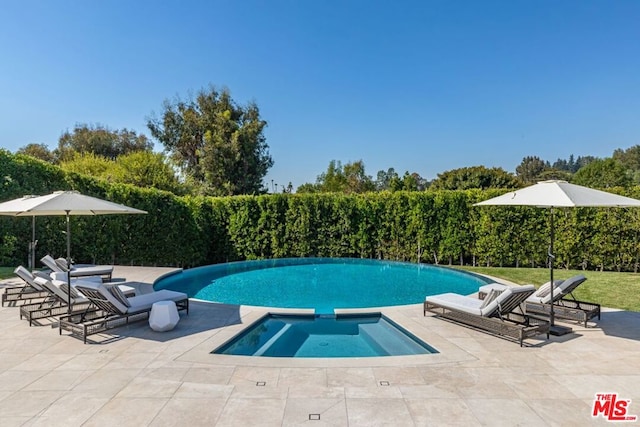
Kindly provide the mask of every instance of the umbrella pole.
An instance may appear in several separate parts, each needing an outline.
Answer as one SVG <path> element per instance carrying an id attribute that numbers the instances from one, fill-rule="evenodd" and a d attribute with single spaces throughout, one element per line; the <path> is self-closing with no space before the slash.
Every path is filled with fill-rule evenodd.
<path id="1" fill-rule="evenodd" d="M 554 324 L 554 261 L 555 257 L 553 253 L 554 251 L 554 217 L 553 206 L 550 210 L 550 241 L 548 258 L 550 273 L 550 299 L 551 299 L 549 315 L 550 327 L 549 333 L 556 336 L 561 336 L 572 332 L 572 328 L 564 326 L 558 326 Z"/>
<path id="2" fill-rule="evenodd" d="M 71 312 L 71 265 L 70 248 L 71 244 L 70 239 L 70 211 L 66 210 L 66 226 L 67 248 L 67 272 L 68 294 L 68 314 L 72 313 Z"/>
<path id="3" fill-rule="evenodd" d="M 31 251 L 31 255 L 30 253 L 31 258 L 30 263 L 31 261 L 31 267 L 30 265 L 31 270 L 35 270 L 35 248 L 36 244 L 35 237 L 35 216 L 36 215 L 32 216 L 32 230 Z"/>
<path id="4" fill-rule="evenodd" d="M 550 217 L 549 221 L 550 225 L 550 242 L 548 254 L 548 259 L 550 274 L 550 298 L 551 300 L 549 318 L 550 316 L 550 327 L 554 327 L 554 303 L 553 305 L 554 297 L 554 257 L 553 253 L 554 249 L 554 217 L 553 206 L 550 210 Z"/>

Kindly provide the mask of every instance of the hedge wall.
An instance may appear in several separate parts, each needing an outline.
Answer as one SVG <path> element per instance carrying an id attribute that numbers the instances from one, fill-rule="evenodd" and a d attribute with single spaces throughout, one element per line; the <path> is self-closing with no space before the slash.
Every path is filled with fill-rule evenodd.
<path id="1" fill-rule="evenodd" d="M 280 257 L 362 257 L 447 264 L 456 263 L 509 266 L 545 266 L 548 241 L 548 210 L 523 207 L 472 207 L 473 203 L 498 195 L 504 191 L 381 192 L 358 195 L 326 194 L 284 194 L 217 198 L 207 197 L 178 197 L 169 193 L 98 181 L 84 176 L 63 173 L 60 169 L 37 160 L 0 150 L 0 200 L 4 201 L 27 194 L 46 194 L 56 190 L 71 189 L 148 211 L 148 215 L 124 215 L 72 218 L 72 255 L 77 262 L 89 262 L 146 265 L 192 266 L 238 260 Z M 636 209 L 615 209 L 581 208 L 556 211 L 556 262 L 559 267 L 637 271 L 640 260 L 640 211 Z M 0 265 L 26 264 L 31 229 L 31 218 L 0 218 Z M 65 254 L 64 217 L 37 217 L 38 258 L 48 252 L 55 256 Z M 640 197 L 640 189 L 636 188 L 621 193 L 632 197 Z"/>

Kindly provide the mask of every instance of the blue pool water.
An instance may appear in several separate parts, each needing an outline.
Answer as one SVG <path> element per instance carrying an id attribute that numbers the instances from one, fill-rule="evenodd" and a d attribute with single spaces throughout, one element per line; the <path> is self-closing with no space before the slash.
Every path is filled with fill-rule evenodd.
<path id="1" fill-rule="evenodd" d="M 361 259 L 319 258 L 290 258 L 282 259 L 238 262 L 213 265 L 186 270 L 159 280 L 153 285 L 157 289 L 170 289 L 184 292 L 193 298 L 230 304 L 264 306 L 286 308 L 306 308 L 315 309 L 317 313 L 332 313 L 335 308 L 366 308 L 421 303 L 426 296 L 446 292 L 469 294 L 477 291 L 478 287 L 489 282 L 487 279 L 465 272 L 437 266 Z"/>
<path id="2" fill-rule="evenodd" d="M 370 357 L 438 353 L 435 349 L 423 342 L 378 313 L 362 315 L 347 315 L 334 317 L 269 314 L 245 330 L 231 341 L 211 353 L 219 354 L 277 357 Z"/>

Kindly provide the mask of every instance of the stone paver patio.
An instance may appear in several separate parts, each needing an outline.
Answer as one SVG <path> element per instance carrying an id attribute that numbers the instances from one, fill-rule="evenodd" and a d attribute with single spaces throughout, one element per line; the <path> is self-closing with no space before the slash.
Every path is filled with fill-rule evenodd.
<path id="1" fill-rule="evenodd" d="M 618 393 L 619 399 L 630 399 L 629 415 L 640 415 L 640 313 L 606 310 L 601 320 L 586 328 L 573 324 L 574 335 L 529 340 L 526 347 L 423 314 L 421 305 L 384 308 L 380 311 L 441 351 L 435 355 L 348 359 L 283 359 L 211 355 L 210 351 L 267 311 L 258 307 L 221 305 L 192 301 L 190 315 L 183 315 L 173 332 L 153 332 L 145 321 L 92 337 L 96 342 L 84 345 L 80 340 L 59 333 L 50 321 L 34 327 L 19 319 L 17 307 L 0 307 L 0 426 L 143 426 L 184 425 L 255 426 L 323 425 L 355 426 L 363 425 L 424 426 L 434 425 L 575 426 L 609 424 L 602 417 L 591 417 L 595 393 Z M 116 267 L 114 276 L 151 283 L 168 268 Z M 0 288 L 16 281 L 10 279 L 0 284 Z"/>

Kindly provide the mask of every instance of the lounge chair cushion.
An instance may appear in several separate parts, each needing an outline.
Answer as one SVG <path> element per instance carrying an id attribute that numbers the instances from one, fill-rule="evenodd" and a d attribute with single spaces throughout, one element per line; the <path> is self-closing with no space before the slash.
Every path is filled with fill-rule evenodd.
<path id="1" fill-rule="evenodd" d="M 551 288 L 548 282 L 539 287 L 538 290 L 526 300 L 530 302 L 541 303 L 545 304 L 550 302 L 550 294 Z M 487 295 L 493 290 L 504 290 L 508 288 L 512 288 L 513 286 L 506 285 L 498 283 L 493 283 L 481 286 L 478 291 L 484 293 Z M 555 287 L 554 288 L 554 299 L 558 299 L 561 293 L 558 289 L 558 286 L 566 281 L 562 279 L 557 279 L 559 280 L 554 280 Z"/>
<path id="2" fill-rule="evenodd" d="M 480 309 L 484 308 L 496 299 L 504 290 L 492 289 L 491 289 L 484 299 L 482 304 L 480 305 Z"/>
<path id="3" fill-rule="evenodd" d="M 453 293 L 448 293 L 426 297 L 426 301 L 453 309 L 471 314 L 487 317 L 494 315 L 504 302 L 511 298 L 513 294 L 520 293 L 532 293 L 536 288 L 532 285 L 526 285 L 522 286 L 506 286 L 506 289 L 502 292 L 492 301 L 482 307 L 484 301 L 475 298 Z"/>
<path id="4" fill-rule="evenodd" d="M 503 291 L 509 287 L 511 286 L 500 283 L 495 282 L 479 287 L 478 291 L 487 295 L 491 292 L 491 290 Z"/>
<path id="5" fill-rule="evenodd" d="M 72 277 L 72 283 L 73 283 L 78 280 L 80 280 L 84 282 L 89 281 L 98 283 L 102 283 L 102 278 L 99 276 L 84 276 L 80 279 L 76 278 L 77 277 Z M 67 281 L 67 277 L 68 273 L 66 272 L 51 272 L 50 275 L 51 279 L 55 280 L 66 281 Z"/>
<path id="6" fill-rule="evenodd" d="M 535 291 L 535 287 L 532 285 L 524 285 L 520 286 L 509 286 L 502 292 L 491 302 L 481 309 L 482 316 L 490 316 L 494 314 L 497 310 L 501 310 L 501 306 L 515 294 L 523 293 L 527 294 L 531 294 Z"/>
<path id="7" fill-rule="evenodd" d="M 67 261 L 63 258 L 58 258 L 54 260 L 54 261 L 62 271 L 66 271 L 69 270 Z"/>
<path id="8" fill-rule="evenodd" d="M 146 294 L 143 294 L 129 298 L 127 298 L 129 305 L 128 307 L 116 298 L 106 285 L 93 283 L 86 283 L 81 286 L 96 291 L 122 314 L 134 313 L 151 309 L 153 303 L 166 300 L 180 301 L 188 298 L 187 294 L 168 290 L 162 290 Z"/>
<path id="9" fill-rule="evenodd" d="M 155 302 L 172 300 L 173 301 L 180 301 L 188 298 L 187 294 L 180 292 L 165 290 L 158 291 L 133 297 L 128 299 L 130 306 L 127 312 L 135 312 L 143 310 L 149 310 Z"/>
<path id="10" fill-rule="evenodd" d="M 131 306 L 127 298 L 124 293 L 120 288 L 119 286 L 115 285 L 109 285 L 105 284 L 105 286 L 112 294 L 117 300 L 121 302 L 124 306 L 129 307 Z"/>
<path id="11" fill-rule="evenodd" d="M 435 295 L 426 297 L 426 301 L 461 311 L 476 315 L 481 315 L 481 309 L 480 307 L 483 303 L 483 301 L 475 298 L 453 293 L 442 293 L 444 294 Z"/>
<path id="12" fill-rule="evenodd" d="M 95 266 L 84 266 L 71 269 L 71 276 L 75 277 L 80 276 L 92 276 L 111 275 L 113 271 L 113 266 L 103 265 L 97 265 Z M 42 263 L 54 272 L 66 272 L 66 269 L 61 268 L 56 261 L 49 254 L 40 259 Z"/>
<path id="13" fill-rule="evenodd" d="M 24 282 L 37 290 L 41 291 L 45 291 L 39 283 L 35 283 L 33 274 L 24 267 L 20 265 L 14 271 L 15 274 L 21 278 Z"/>
<path id="14" fill-rule="evenodd" d="M 568 294 L 572 292 L 582 283 L 588 279 L 583 275 L 577 275 L 569 278 L 563 281 L 557 288 L 563 296 Z"/>
<path id="15" fill-rule="evenodd" d="M 34 278 L 34 282 L 58 297 L 60 301 L 67 302 L 69 299 L 69 294 L 63 286 L 63 284 L 66 288 L 66 282 L 55 280 L 51 280 L 45 279 L 41 277 Z M 72 293 L 71 303 L 76 303 L 87 302 L 88 300 L 79 294 L 74 298 Z"/>
<path id="16" fill-rule="evenodd" d="M 534 295 L 541 298 L 546 296 L 550 294 L 551 290 L 551 282 L 546 282 L 545 284 L 541 285 L 535 293 Z"/>

